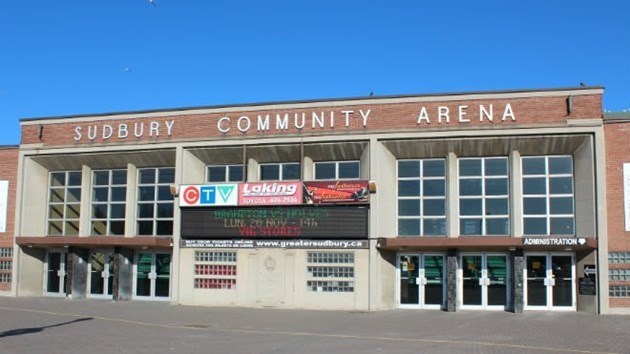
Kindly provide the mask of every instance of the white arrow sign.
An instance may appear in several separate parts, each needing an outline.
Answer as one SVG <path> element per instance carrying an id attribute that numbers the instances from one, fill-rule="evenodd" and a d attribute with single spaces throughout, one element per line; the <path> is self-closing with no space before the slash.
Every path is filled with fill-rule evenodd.
<path id="1" fill-rule="evenodd" d="M 594 266 L 593 267 L 585 266 L 584 269 L 584 274 L 587 276 L 592 276 L 596 275 L 596 270 Z"/>

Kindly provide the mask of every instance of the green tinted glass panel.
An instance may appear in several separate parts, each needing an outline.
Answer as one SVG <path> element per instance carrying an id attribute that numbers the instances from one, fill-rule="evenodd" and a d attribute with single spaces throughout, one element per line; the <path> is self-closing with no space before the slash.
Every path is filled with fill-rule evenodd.
<path id="1" fill-rule="evenodd" d="M 429 281 L 434 280 L 440 280 L 443 278 L 443 274 L 444 256 L 425 256 L 424 261 L 425 276 Z"/>
<path id="2" fill-rule="evenodd" d="M 502 256 L 487 256 L 487 263 L 488 277 L 492 279 L 505 279 L 507 275 L 506 257 Z"/>
<path id="3" fill-rule="evenodd" d="M 147 274 L 147 275 L 151 272 L 152 254 L 148 253 L 140 253 L 138 256 L 138 260 L 137 267 L 138 277 L 144 277 L 140 275 L 142 274 Z"/>

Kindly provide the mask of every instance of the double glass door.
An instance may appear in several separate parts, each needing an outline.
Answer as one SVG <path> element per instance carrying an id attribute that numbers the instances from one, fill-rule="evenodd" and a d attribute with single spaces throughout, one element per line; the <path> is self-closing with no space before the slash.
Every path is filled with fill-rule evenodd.
<path id="1" fill-rule="evenodd" d="M 525 291 L 526 297 L 526 309 L 555 310 L 575 310 L 574 260 L 573 255 L 561 254 L 530 254 L 526 256 L 526 287 Z"/>
<path id="2" fill-rule="evenodd" d="M 46 259 L 46 278 L 45 291 L 47 295 L 54 296 L 65 296 L 67 292 L 66 277 L 68 273 L 68 266 L 69 262 L 67 262 L 68 254 L 67 252 L 55 251 L 48 251 Z"/>
<path id="3" fill-rule="evenodd" d="M 171 256 L 171 254 L 165 253 L 155 253 L 148 252 L 137 254 L 135 266 L 135 272 L 134 293 L 136 298 L 159 299 L 169 300 L 170 292 Z"/>
<path id="4" fill-rule="evenodd" d="M 463 254 L 460 259 L 461 271 L 461 283 L 462 308 L 479 309 L 494 309 L 503 310 L 508 307 L 509 289 L 509 268 L 506 255 L 500 254 Z"/>
<path id="5" fill-rule="evenodd" d="M 90 297 L 111 299 L 113 292 L 114 253 L 107 251 L 101 251 L 99 252 L 91 252 L 90 256 L 89 271 L 89 281 L 88 294 Z"/>
<path id="6" fill-rule="evenodd" d="M 399 281 L 399 307 L 405 307 L 435 309 L 439 309 L 443 307 L 445 290 L 444 283 L 444 276 L 445 270 L 444 255 L 434 254 L 399 254 L 398 259 Z"/>

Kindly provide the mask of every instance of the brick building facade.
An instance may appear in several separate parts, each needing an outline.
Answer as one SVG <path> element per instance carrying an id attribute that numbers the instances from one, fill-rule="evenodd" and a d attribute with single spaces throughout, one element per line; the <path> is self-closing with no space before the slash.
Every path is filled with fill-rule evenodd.
<path id="1" fill-rule="evenodd" d="M 9 192 L 9 210 L 15 211 L 16 256 L 12 294 L 19 296 L 58 296 L 161 300 L 179 304 L 365 310 L 400 308 L 457 310 L 561 310 L 606 313 L 623 312 L 630 304 L 622 294 L 627 268 L 624 252 L 630 251 L 624 224 L 622 168 L 629 154 L 622 150 L 627 119 L 604 119 L 601 87 L 357 98 L 206 107 L 22 120 L 22 140 L 19 149 L 9 149 L 17 176 L 17 197 Z"/>

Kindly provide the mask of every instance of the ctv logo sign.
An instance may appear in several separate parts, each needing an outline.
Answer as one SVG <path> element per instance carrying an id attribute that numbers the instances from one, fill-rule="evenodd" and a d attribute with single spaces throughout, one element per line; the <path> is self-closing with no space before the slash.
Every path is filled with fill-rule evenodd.
<path id="1" fill-rule="evenodd" d="M 183 207 L 200 206 L 198 207 L 211 206 L 236 206 L 238 203 L 238 184 L 217 184 L 215 185 L 182 185 L 179 190 L 180 198 L 179 206 Z"/>

